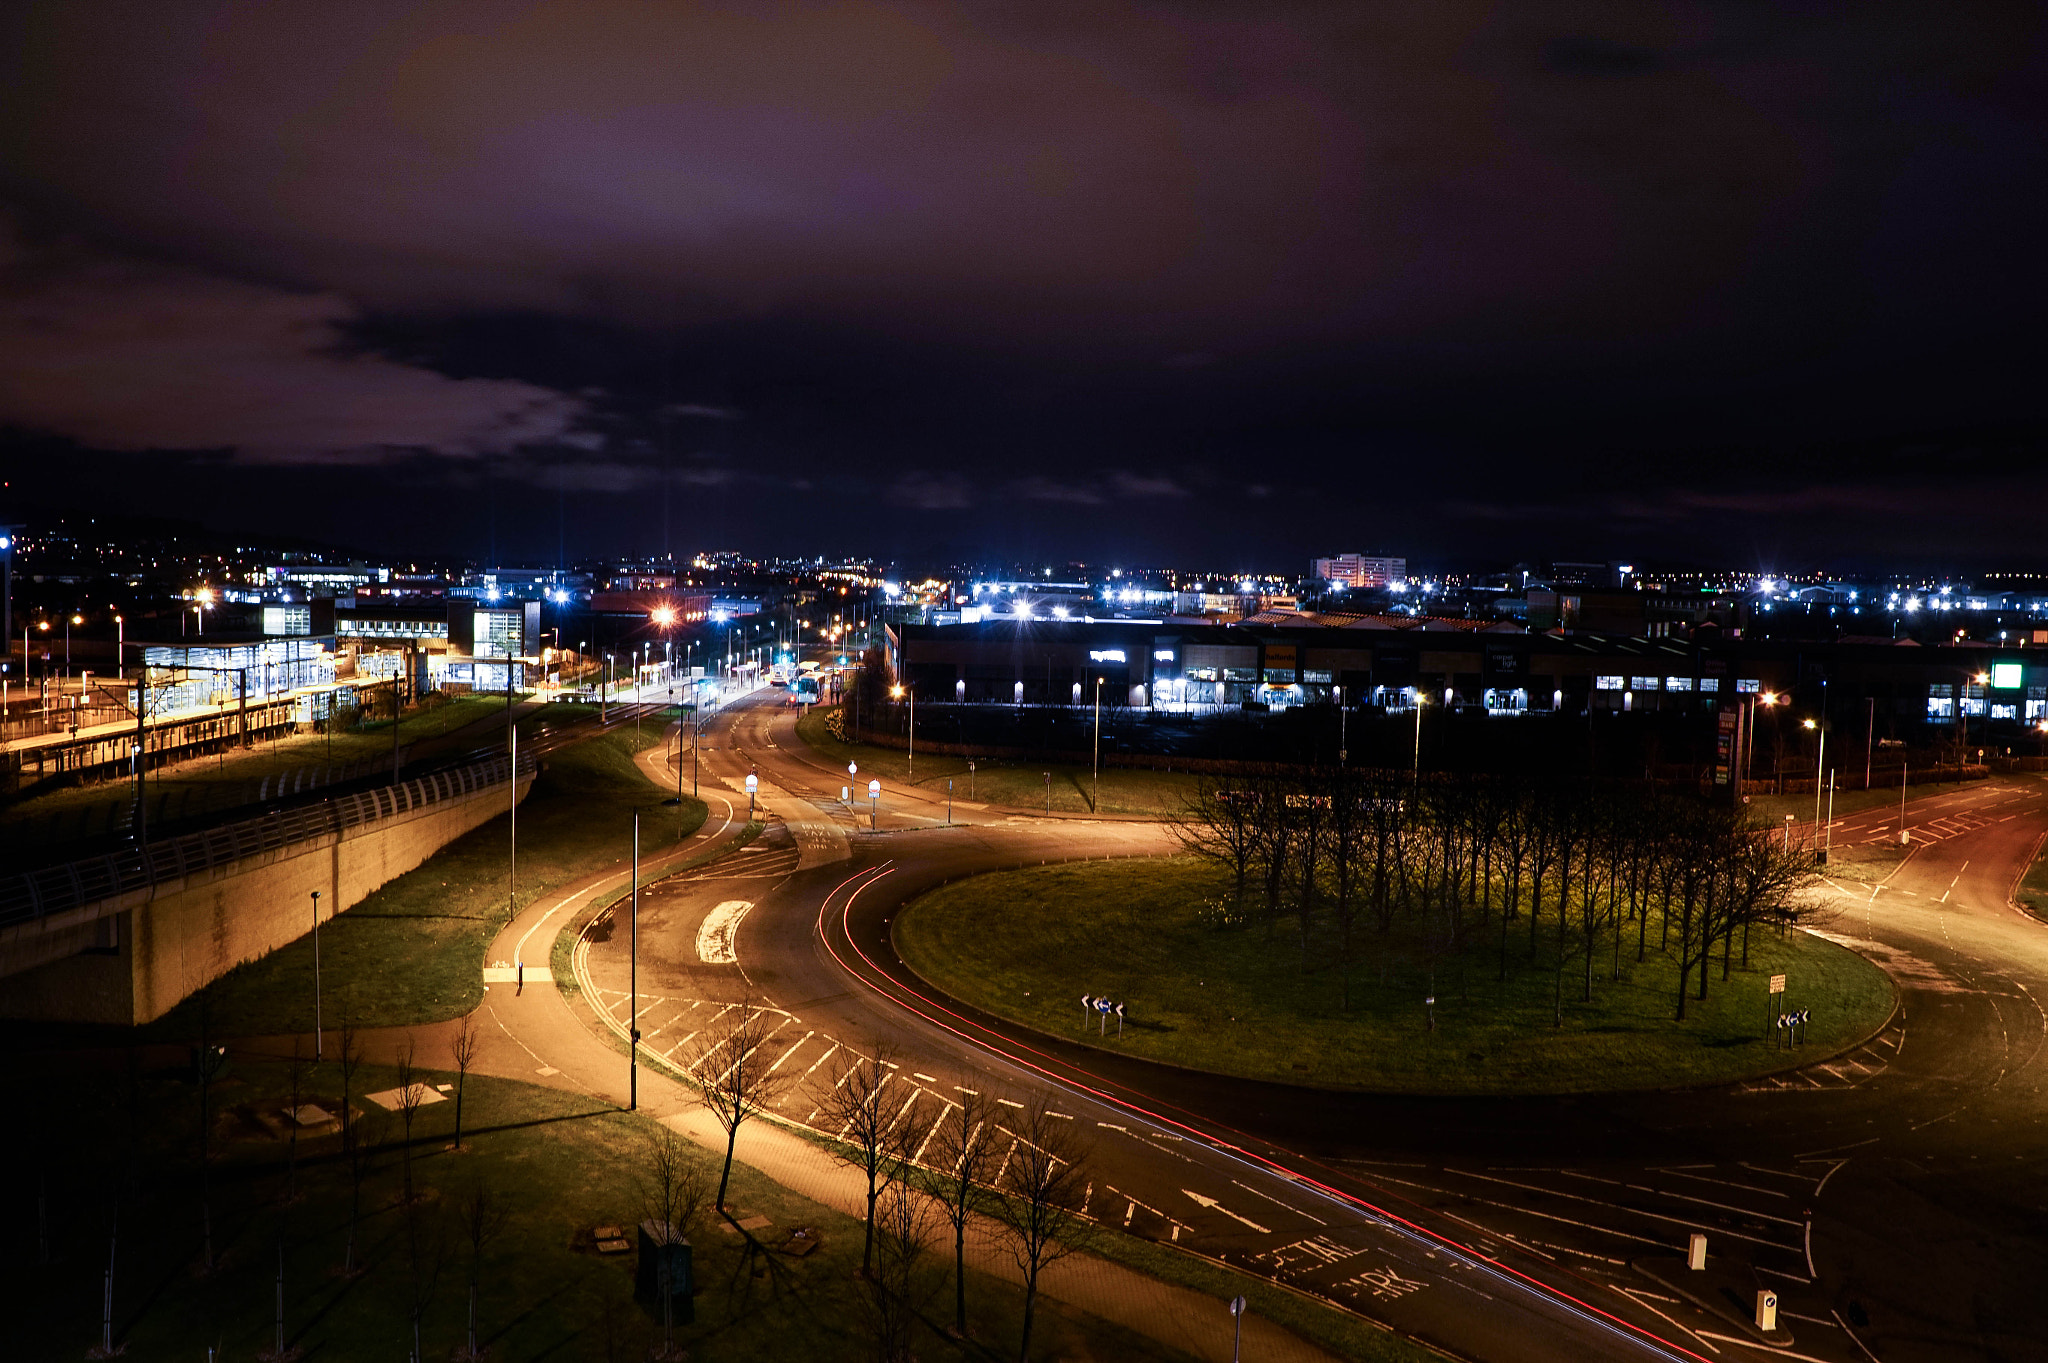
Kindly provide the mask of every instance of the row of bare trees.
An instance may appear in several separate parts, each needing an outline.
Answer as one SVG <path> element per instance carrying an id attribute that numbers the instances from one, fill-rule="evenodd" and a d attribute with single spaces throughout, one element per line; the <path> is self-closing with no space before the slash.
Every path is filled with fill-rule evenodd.
<path id="1" fill-rule="evenodd" d="M 1041 1275 L 1083 1243 L 1086 1154 L 1072 1124 L 1040 1101 L 1018 1104 L 961 1083 L 931 1124 L 910 1121 L 917 1090 L 895 1081 L 900 1069 L 887 1046 L 867 1055 L 850 1054 L 833 1070 L 831 1086 L 812 1121 L 833 1140 L 836 1157 L 864 1175 L 867 1212 L 862 1274 L 870 1286 L 878 1334 L 886 1359 L 910 1358 L 910 1332 L 919 1307 L 916 1264 L 942 1229 L 951 1235 L 953 1262 L 953 1331 L 967 1333 L 967 1238 L 977 1221 L 991 1227 L 1019 1269 L 1024 1291 L 1019 1358 L 1028 1358 Z"/>
<path id="2" fill-rule="evenodd" d="M 1644 962 L 1653 948 L 1676 967 L 1676 1017 L 1685 1019 L 1689 989 L 1705 1000 L 1716 954 L 1726 980 L 1738 938 L 1746 961 L 1753 926 L 1790 927 L 1809 909 L 1810 859 L 1777 843 L 1757 821 L 1689 797 L 1584 782 L 1454 774 L 1418 781 L 1406 773 L 1330 768 L 1205 783 L 1189 801 L 1177 825 L 1184 846 L 1231 877 L 1225 922 L 1261 925 L 1270 938 L 1291 919 L 1305 968 L 1332 962 L 1341 974 L 1344 1007 L 1352 1006 L 1353 974 L 1381 941 L 1400 938 L 1432 963 L 1464 962 L 1491 946 L 1502 981 L 1516 968 L 1548 968 L 1555 976 L 1555 1019 L 1561 1026 L 1567 974 L 1577 975 L 1580 999 L 1590 1003 L 1601 958 L 1619 980 L 1625 950 Z"/>

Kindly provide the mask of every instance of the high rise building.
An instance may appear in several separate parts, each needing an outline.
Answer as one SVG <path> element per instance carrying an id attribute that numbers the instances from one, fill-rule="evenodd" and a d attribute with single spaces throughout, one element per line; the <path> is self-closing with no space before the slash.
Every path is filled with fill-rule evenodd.
<path id="1" fill-rule="evenodd" d="M 1313 571 L 1315 576 L 1347 588 L 1384 587 L 1403 580 L 1406 576 L 1406 558 L 1365 556 L 1353 553 L 1313 560 Z"/>

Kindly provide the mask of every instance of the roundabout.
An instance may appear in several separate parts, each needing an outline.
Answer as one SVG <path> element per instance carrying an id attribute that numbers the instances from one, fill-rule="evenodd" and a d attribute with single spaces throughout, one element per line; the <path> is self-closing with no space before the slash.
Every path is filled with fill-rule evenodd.
<path id="1" fill-rule="evenodd" d="M 1806 1359 L 2012 1357 L 2013 1329 L 1977 1318 L 1993 1302 L 2005 1323 L 2041 1320 L 2033 1285 L 2048 1275 L 2048 1258 L 2017 1208 L 2048 1204 L 2039 1145 L 2048 939 L 2005 901 L 2048 812 L 2039 780 L 1972 787 L 1913 802 L 1914 855 L 1864 873 L 1839 856 L 1825 890 L 1833 915 L 1802 972 L 1840 947 L 1882 967 L 1899 1001 L 1890 1023 L 1844 1054 L 1817 1059 L 1819 1035 L 1796 1069 L 1746 1065 L 1748 1079 L 1560 1095 L 1373 1092 L 1187 1070 L 1080 1036 L 1080 993 L 1126 993 L 1133 1022 L 1146 1017 L 1141 978 L 1076 989 L 1060 974 L 1061 1014 L 1054 1025 L 957 1000 L 916 971 L 918 907 L 985 877 L 1143 864 L 1175 850 L 1167 829 L 1143 822 L 1033 817 L 885 791 L 875 832 L 835 801 L 841 771 L 803 748 L 780 709 L 742 704 L 724 717 L 706 767 L 732 789 L 757 772 L 771 829 L 762 849 L 652 893 L 640 934 L 641 1028 L 661 1045 L 688 1035 L 690 1015 L 750 997 L 777 1011 L 785 1066 L 814 1084 L 840 1049 L 897 1056 L 905 1122 L 943 1124 L 956 1086 L 1045 1098 L 1091 1135 L 1089 1215 L 1108 1231 L 1244 1271 L 1467 1359 L 1730 1358 L 1773 1352 L 1721 1312 L 1670 1296 L 1648 1264 L 1681 1260 L 1687 1234 L 1707 1233 L 1716 1261 L 1780 1293 Z M 586 1001 L 619 1029 L 631 1011 L 624 932 L 588 941 Z M 1896 840 L 1896 810 L 1836 820 L 1835 846 Z M 1724 986 L 1716 967 L 1710 993 L 1746 1010 L 1739 967 Z M 777 1119 L 801 1128 L 815 1106 L 796 1092 Z M 700 939 L 730 948 L 731 960 L 706 960 Z"/>
<path id="2" fill-rule="evenodd" d="M 1502 969 L 1492 924 L 1479 924 L 1465 949 L 1437 950 L 1412 936 L 1368 933 L 1370 951 L 1348 981 L 1331 964 L 1323 931 L 1304 950 L 1294 928 L 1221 923 L 1215 911 L 1230 887 L 1207 867 L 1184 857 L 1080 862 L 982 875 L 929 891 L 905 907 L 892 924 L 895 948 L 935 990 L 1036 1031 L 1183 1068 L 1318 1088 L 1421 1095 L 1592 1093 L 1733 1083 L 1822 1061 L 1866 1043 L 1892 1016 L 1895 994 L 1885 974 L 1861 955 L 1809 933 L 1757 933 L 1724 980 L 1716 966 L 1705 1001 L 1690 997 L 1687 1021 L 1673 1020 L 1677 972 L 1646 931 L 1645 961 L 1635 960 L 1635 945 L 1602 960 L 1582 1002 L 1580 978 L 1558 981 L 1543 960 L 1528 961 L 1525 930 L 1510 922 L 1513 969 Z M 1781 1001 L 1814 1017 L 1797 1041 L 1774 1023 Z M 1104 1021 L 1078 1005 L 1083 995 L 1124 1001 L 1125 1017 Z M 1780 997 L 1767 993 L 1774 975 L 1796 982 Z"/>

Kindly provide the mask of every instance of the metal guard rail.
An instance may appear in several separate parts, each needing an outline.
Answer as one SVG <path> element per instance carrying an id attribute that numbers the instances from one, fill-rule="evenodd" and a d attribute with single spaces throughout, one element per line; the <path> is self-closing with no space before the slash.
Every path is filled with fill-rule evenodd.
<path id="1" fill-rule="evenodd" d="M 476 793 L 507 781 L 507 757 L 500 757 L 427 774 L 414 780 L 233 823 L 100 856 L 29 872 L 0 876 L 0 927 L 12 926 L 255 855 Z M 521 753 L 518 764 L 520 777 L 531 777 L 537 769 L 533 754 Z"/>

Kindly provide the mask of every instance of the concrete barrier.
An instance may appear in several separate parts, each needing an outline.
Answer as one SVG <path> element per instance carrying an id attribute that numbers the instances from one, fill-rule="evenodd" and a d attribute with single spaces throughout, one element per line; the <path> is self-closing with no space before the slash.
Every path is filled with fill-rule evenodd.
<path id="1" fill-rule="evenodd" d="M 0 933 L 0 1017 L 137 1025 L 160 1017 L 192 993 L 233 969 L 311 932 L 313 891 L 319 891 L 322 922 L 362 901 L 382 885 L 417 867 L 450 842 L 506 811 L 509 801 L 501 767 L 496 784 L 409 807 L 389 801 L 390 813 L 76 905 Z M 519 774 L 512 799 L 523 800 L 534 778 L 530 767 Z"/>

